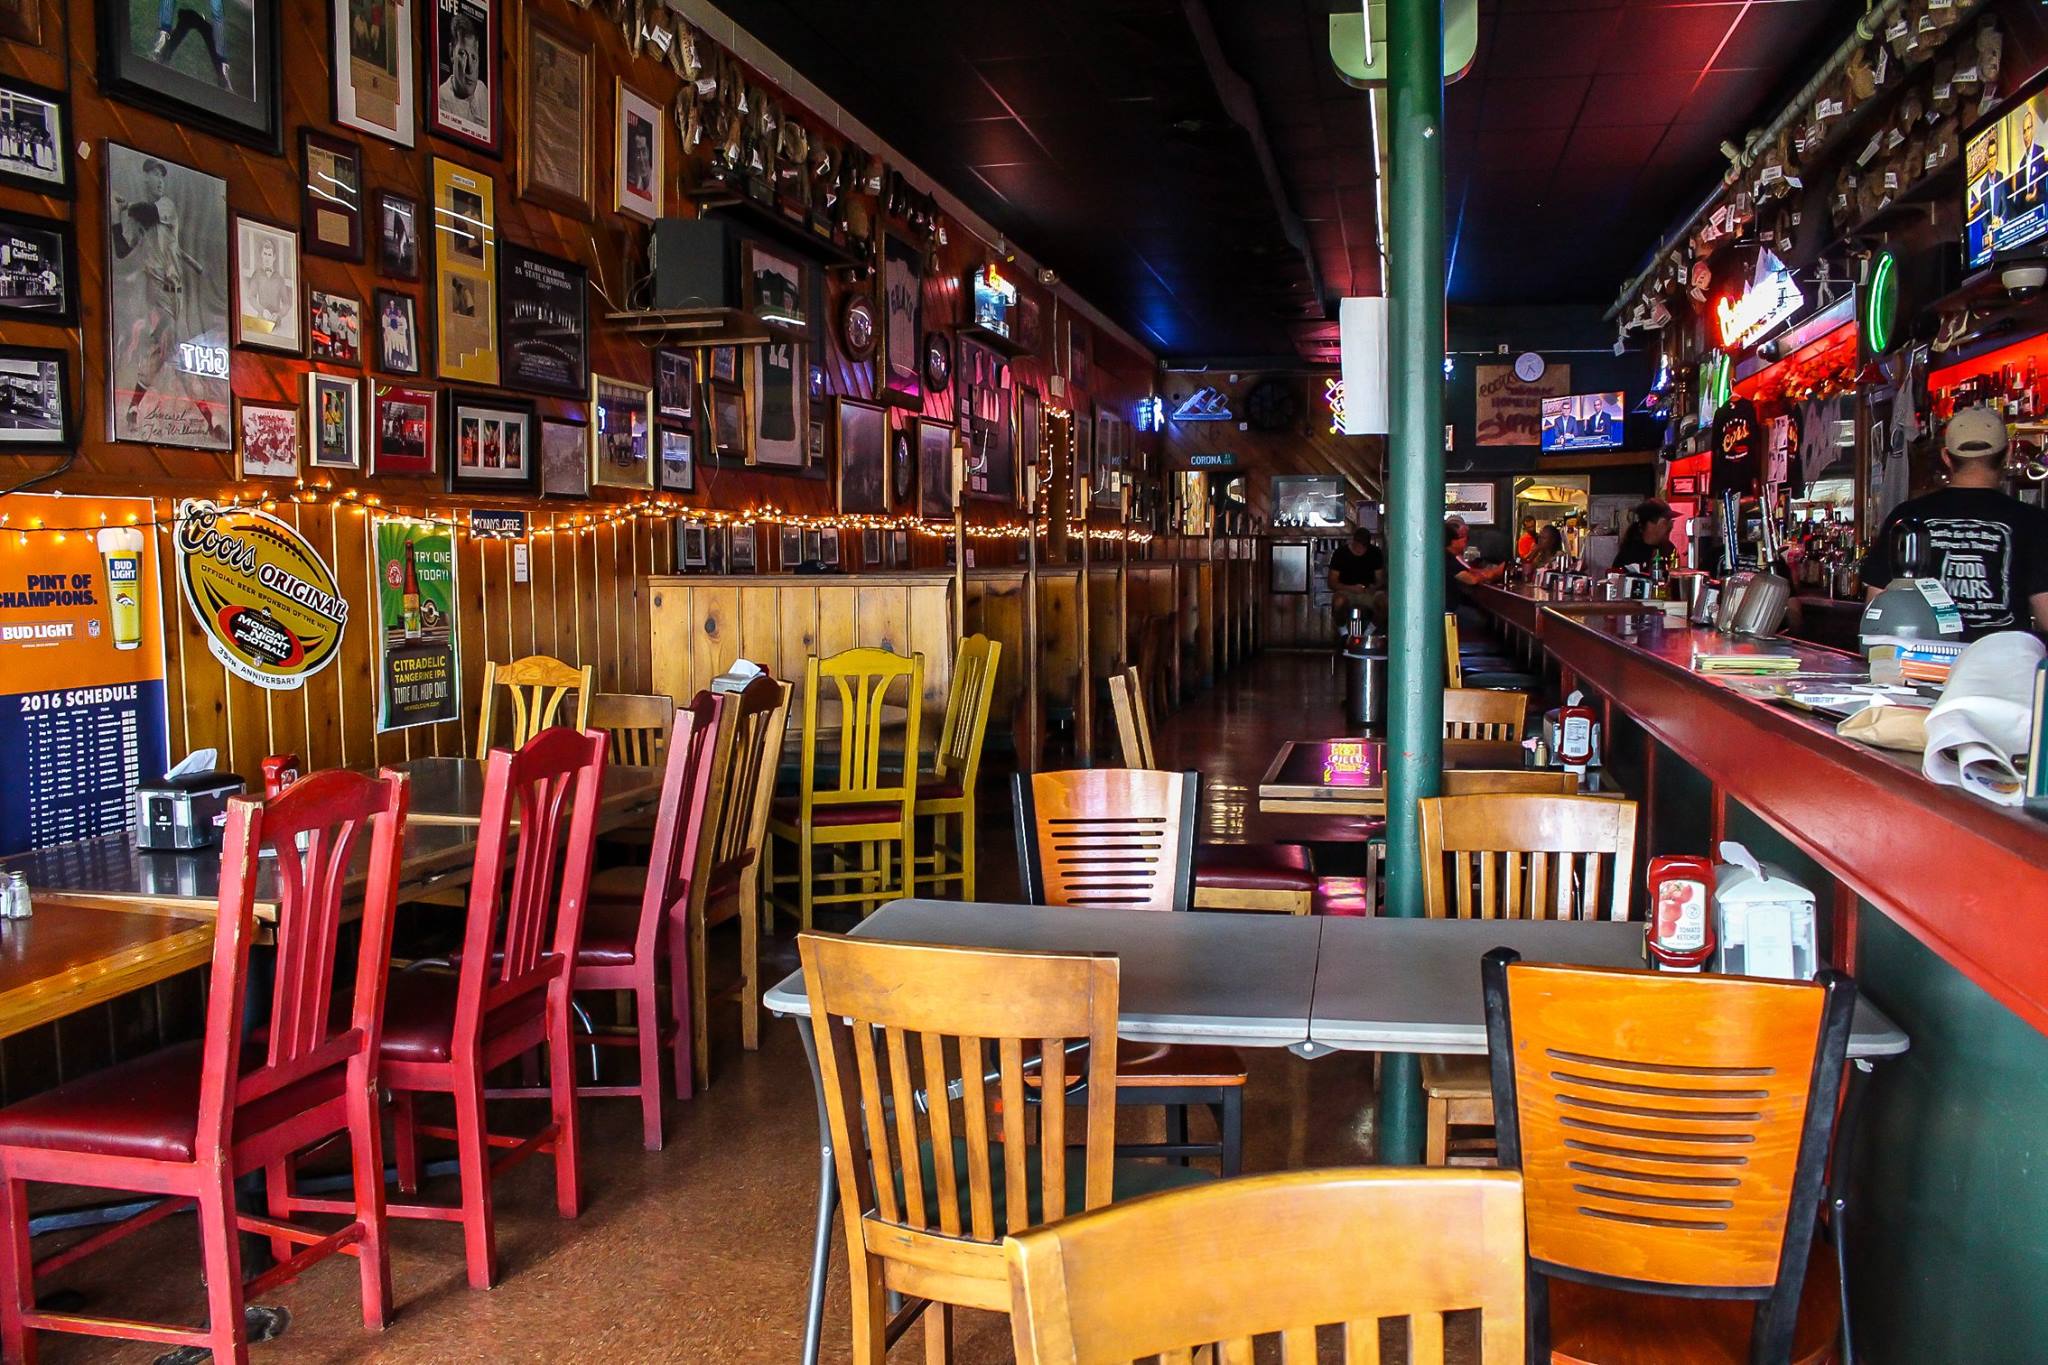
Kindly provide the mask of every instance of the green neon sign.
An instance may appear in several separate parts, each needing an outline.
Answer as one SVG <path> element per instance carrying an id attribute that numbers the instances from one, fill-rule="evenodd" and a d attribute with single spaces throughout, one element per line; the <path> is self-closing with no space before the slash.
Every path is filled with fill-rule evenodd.
<path id="1" fill-rule="evenodd" d="M 1896 260 L 1889 251 L 1875 257 L 1862 293 L 1859 321 L 1867 349 L 1871 355 L 1887 354 L 1895 343 L 1898 306 L 1898 286 Z"/>

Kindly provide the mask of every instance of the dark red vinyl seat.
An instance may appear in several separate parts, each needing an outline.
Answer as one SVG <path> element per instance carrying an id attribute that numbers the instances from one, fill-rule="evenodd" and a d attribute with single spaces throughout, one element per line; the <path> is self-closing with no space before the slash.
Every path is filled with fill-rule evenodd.
<path id="1" fill-rule="evenodd" d="M 446 1062 L 450 1060 L 460 977 L 448 972 L 412 971 L 393 974 L 388 984 L 380 1049 L 385 1058 L 414 1062 Z M 484 1040 L 512 1031 L 543 1013 L 546 1001 L 543 992 L 532 992 L 490 1013 L 483 1022 Z"/>
<path id="2" fill-rule="evenodd" d="M 1257 890 L 1315 890 L 1316 878 L 1311 851 L 1302 844 L 1213 844 L 1197 846 L 1194 851 L 1194 880 L 1197 887 Z"/>
<path id="3" fill-rule="evenodd" d="M 917 797 L 918 801 L 955 800 L 963 798 L 965 791 L 962 781 L 956 777 L 933 777 L 920 777 L 917 786 Z"/>
<path id="4" fill-rule="evenodd" d="M 878 801 L 831 804 L 820 802 L 813 805 L 810 823 L 815 827 L 839 827 L 874 824 L 897 824 L 903 819 L 903 805 L 899 802 Z M 800 797 L 777 797 L 771 805 L 771 820 L 795 825 L 801 818 Z"/>

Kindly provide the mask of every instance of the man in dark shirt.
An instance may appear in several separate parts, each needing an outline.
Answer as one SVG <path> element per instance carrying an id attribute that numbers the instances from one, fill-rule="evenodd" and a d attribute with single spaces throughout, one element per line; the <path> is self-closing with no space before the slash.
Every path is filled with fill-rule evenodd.
<path id="1" fill-rule="evenodd" d="M 1350 610 L 1355 607 L 1368 619 L 1383 625 L 1385 620 L 1385 560 L 1365 527 L 1354 528 L 1346 544 L 1337 548 L 1329 562 L 1327 582 L 1332 594 L 1333 613 L 1340 627 L 1347 620 Z"/>
<path id="2" fill-rule="evenodd" d="M 1469 543 L 1469 530 L 1463 519 L 1455 516 L 1446 519 L 1445 530 L 1447 543 L 1445 609 L 1458 615 L 1461 629 L 1470 633 L 1486 629 L 1486 616 L 1466 603 L 1464 588 L 1497 581 L 1504 573 L 1505 565 L 1497 564 L 1483 567 L 1470 564 L 1463 558 Z"/>
<path id="3" fill-rule="evenodd" d="M 1610 571 L 1629 572 L 1648 575 L 1659 555 L 1672 555 L 1671 534 L 1674 523 L 1673 509 L 1659 499 L 1651 498 L 1639 504 L 1633 511 L 1629 528 L 1625 531 Z"/>
<path id="4" fill-rule="evenodd" d="M 1861 568 L 1868 596 L 1875 597 L 1901 571 L 1891 561 L 1893 533 L 1900 522 L 1913 521 L 1925 526 L 1944 586 L 1957 605 L 1968 641 L 2003 630 L 2031 629 L 2048 635 L 2048 512 L 2008 496 L 2001 488 L 2008 439 L 2002 416 L 1981 406 L 1955 413 L 1943 433 L 1943 458 L 1951 473 L 1948 487 L 1899 504 L 1885 520 Z"/>

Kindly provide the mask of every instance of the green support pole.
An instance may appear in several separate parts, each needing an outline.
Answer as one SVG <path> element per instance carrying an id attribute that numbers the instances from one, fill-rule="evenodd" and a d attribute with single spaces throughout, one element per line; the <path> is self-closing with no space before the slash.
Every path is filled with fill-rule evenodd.
<path id="1" fill-rule="evenodd" d="M 1442 0 L 1388 0 L 1389 183 L 1387 236 L 1389 264 L 1390 425 L 1387 520 L 1391 638 L 1387 800 L 1386 914 L 1410 919 L 1422 916 L 1417 800 L 1437 793 L 1441 779 L 1442 689 L 1445 681 L 1442 402 L 1444 299 Z M 1382 1164 L 1419 1164 L 1424 1152 L 1418 1058 L 1391 1053 L 1382 1060 L 1376 1151 Z"/>

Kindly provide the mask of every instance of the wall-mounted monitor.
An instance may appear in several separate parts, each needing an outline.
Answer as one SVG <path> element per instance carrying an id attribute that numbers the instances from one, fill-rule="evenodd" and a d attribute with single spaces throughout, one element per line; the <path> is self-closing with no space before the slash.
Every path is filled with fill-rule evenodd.
<path id="1" fill-rule="evenodd" d="M 1288 475 L 1272 478 L 1270 489 L 1271 524 L 1277 527 L 1324 529 L 1342 529 L 1349 525 L 1344 481 L 1336 476 L 1306 475 Z"/>
<path id="2" fill-rule="evenodd" d="M 1562 452 L 1617 448 L 1624 444 L 1625 398 L 1624 392 L 1614 391 L 1543 399 L 1541 407 L 1540 447 L 1543 452 Z"/>
<path id="3" fill-rule="evenodd" d="M 2001 257 L 2044 254 L 2043 238 L 2048 236 L 2048 86 L 2019 99 L 1968 137 L 1965 146 L 1965 241 L 1967 268 L 1975 270 Z"/>

